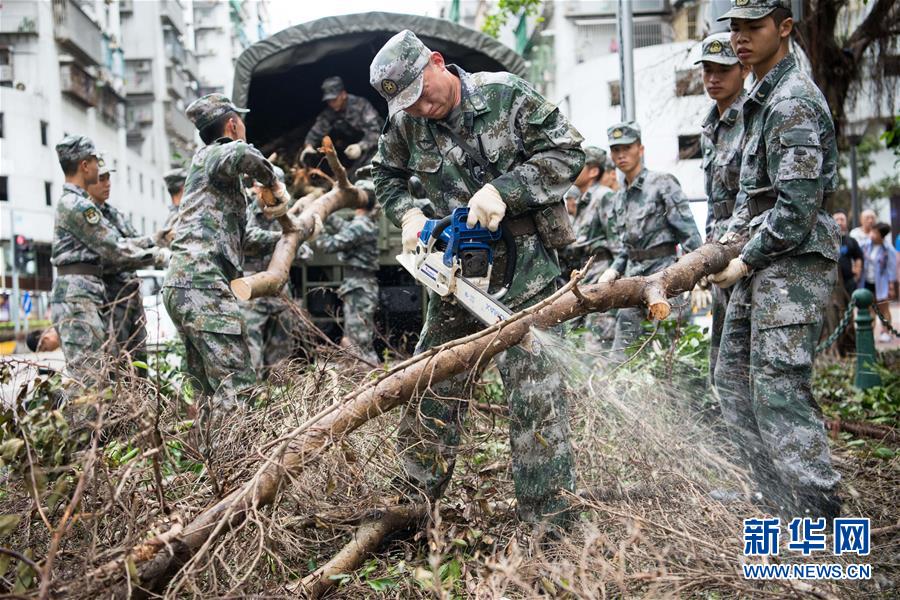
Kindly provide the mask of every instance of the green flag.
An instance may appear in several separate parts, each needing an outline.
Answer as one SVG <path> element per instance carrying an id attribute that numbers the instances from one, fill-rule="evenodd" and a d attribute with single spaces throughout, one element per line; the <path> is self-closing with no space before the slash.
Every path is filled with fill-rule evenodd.
<path id="1" fill-rule="evenodd" d="M 455 23 L 459 23 L 460 19 L 460 0 L 452 0 L 447 19 Z"/>

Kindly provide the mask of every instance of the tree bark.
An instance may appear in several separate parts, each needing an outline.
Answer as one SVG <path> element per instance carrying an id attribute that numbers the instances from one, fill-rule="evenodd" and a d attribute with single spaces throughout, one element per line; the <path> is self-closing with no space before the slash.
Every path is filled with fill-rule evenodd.
<path id="1" fill-rule="evenodd" d="M 742 241 L 727 245 L 710 243 L 683 257 L 675 264 L 652 276 L 621 279 L 611 283 L 591 285 L 568 291 L 533 313 L 526 311 L 458 345 L 448 344 L 446 348 L 421 360 L 406 361 L 373 385 L 351 394 L 288 434 L 281 446 L 247 483 L 195 517 L 179 534 L 168 539 L 166 545 L 155 540 L 132 549 L 126 558 L 139 565 L 137 575 L 129 585 L 121 582 L 116 591 L 117 597 L 142 597 L 138 586 L 150 591 L 160 591 L 188 560 L 201 550 L 205 551 L 218 537 L 243 521 L 247 513 L 273 502 L 285 473 L 297 474 L 316 460 L 338 440 L 370 420 L 404 403 L 434 383 L 460 373 L 480 368 L 495 355 L 521 342 L 533 327 L 547 329 L 587 313 L 644 305 L 654 319 L 669 316 L 670 308 L 666 299 L 691 290 L 702 277 L 722 270 L 741 251 Z M 100 567 L 87 575 L 83 581 L 107 581 L 122 572 L 122 561 L 114 561 Z"/>
<path id="2" fill-rule="evenodd" d="M 291 265 L 301 242 L 310 238 L 314 234 L 317 219 L 320 224 L 332 213 L 343 208 L 364 208 L 368 202 L 366 192 L 350 184 L 345 170 L 336 156 L 331 140 L 326 136 L 320 149 L 325 155 L 333 171 L 336 175 L 334 187 L 328 192 L 309 203 L 301 200 L 294 206 L 303 210 L 295 222 L 288 214 L 278 219 L 284 233 L 276 245 L 267 270 L 234 280 L 229 285 L 237 298 L 244 301 L 264 296 L 273 296 L 279 294 L 288 279 Z M 314 193 L 303 197 L 307 200 L 313 199 Z"/>

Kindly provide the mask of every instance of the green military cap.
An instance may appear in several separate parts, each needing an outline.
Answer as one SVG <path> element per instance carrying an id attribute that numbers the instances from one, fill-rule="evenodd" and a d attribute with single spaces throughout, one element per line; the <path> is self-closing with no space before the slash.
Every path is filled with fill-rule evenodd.
<path id="1" fill-rule="evenodd" d="M 739 62 L 730 41 L 730 33 L 726 32 L 722 32 L 711 35 L 704 39 L 701 45 L 701 57 L 693 64 L 698 64 L 704 62 L 710 62 L 725 65 L 733 65 Z"/>
<path id="2" fill-rule="evenodd" d="M 753 20 L 759 19 L 765 17 L 778 8 L 783 8 L 792 11 L 791 0 L 732 0 L 732 8 L 727 12 L 718 18 L 717 21 L 721 21 L 734 18 Z"/>
<path id="3" fill-rule="evenodd" d="M 586 145 L 582 147 L 585 154 L 585 165 L 597 166 L 603 168 L 605 165 L 607 155 L 606 151 L 601 148 L 594 146 Z"/>
<path id="4" fill-rule="evenodd" d="M 610 147 L 617 145 L 625 145 L 633 143 L 641 139 L 641 131 L 637 122 L 621 122 L 613 125 L 607 129 L 609 143 Z"/>
<path id="5" fill-rule="evenodd" d="M 212 93 L 203 96 L 193 101 L 186 109 L 186 115 L 194 124 L 197 129 L 201 131 L 208 126 L 227 113 L 232 112 L 245 115 L 249 110 L 236 107 L 228 97 L 220 93 Z"/>
<path id="6" fill-rule="evenodd" d="M 321 85 L 321 88 L 323 93 L 322 102 L 337 98 L 345 88 L 342 78 L 337 76 L 326 78 Z"/>
<path id="7" fill-rule="evenodd" d="M 423 87 L 423 71 L 430 61 L 431 52 L 418 38 L 414 33 L 408 30 L 403 30 L 391 38 L 377 53 L 370 66 L 370 83 L 388 103 L 389 118 L 397 112 L 414 104 L 420 97 Z"/>
<path id="8" fill-rule="evenodd" d="M 98 175 L 105 175 L 116 171 L 116 169 L 112 168 L 112 164 L 106 160 L 105 155 L 101 154 L 98 157 Z"/>
<path id="9" fill-rule="evenodd" d="M 93 156 L 99 158 L 99 154 L 94 145 L 93 141 L 86 136 L 78 136 L 68 135 L 60 142 L 55 147 L 60 162 L 79 162 Z"/>
<path id="10" fill-rule="evenodd" d="M 163 178 L 168 191 L 171 193 L 177 192 L 185 183 L 187 176 L 187 170 L 183 168 L 175 168 L 164 173 Z"/>

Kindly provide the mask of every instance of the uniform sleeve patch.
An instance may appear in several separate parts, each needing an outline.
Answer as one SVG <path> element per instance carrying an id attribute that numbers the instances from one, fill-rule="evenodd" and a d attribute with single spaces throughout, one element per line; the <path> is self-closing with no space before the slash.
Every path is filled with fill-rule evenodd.
<path id="1" fill-rule="evenodd" d="M 88 207 L 82 213 L 85 219 L 89 224 L 94 225 L 98 224 L 101 219 L 101 215 L 99 211 L 94 207 Z"/>
<path id="2" fill-rule="evenodd" d="M 820 176 L 823 160 L 823 155 L 817 132 L 809 129 L 802 129 L 798 128 L 783 132 L 780 136 L 780 140 L 783 150 L 778 172 L 778 180 L 785 181 L 803 179 L 815 179 Z"/>

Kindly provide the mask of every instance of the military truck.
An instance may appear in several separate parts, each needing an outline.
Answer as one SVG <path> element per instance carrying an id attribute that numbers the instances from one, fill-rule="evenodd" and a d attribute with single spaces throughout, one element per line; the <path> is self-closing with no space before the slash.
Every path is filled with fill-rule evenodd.
<path id="1" fill-rule="evenodd" d="M 507 71 L 524 76 L 526 64 L 517 53 L 488 36 L 445 20 L 413 15 L 373 12 L 324 18 L 291 27 L 251 46 L 243 52 L 236 63 L 232 97 L 236 104 L 250 109 L 247 119 L 248 139 L 267 155 L 275 151 L 281 156 L 295 156 L 315 118 L 323 108 L 320 86 L 325 77 L 340 75 L 349 93 L 365 97 L 386 117 L 386 103 L 369 84 L 369 66 L 375 54 L 391 36 L 405 28 L 414 31 L 429 48 L 441 52 L 449 63 L 457 63 L 469 71 Z M 400 233 L 382 214 L 379 240 L 380 268 L 378 275 L 380 286 L 379 331 L 389 334 L 391 344 L 408 345 L 420 328 L 424 299 L 420 288 L 394 259 L 401 249 Z M 334 292 L 343 278 L 342 267 L 335 256 L 319 255 L 310 264 L 291 270 L 294 289 L 317 324 L 330 335 L 337 337 L 340 303 Z"/>

